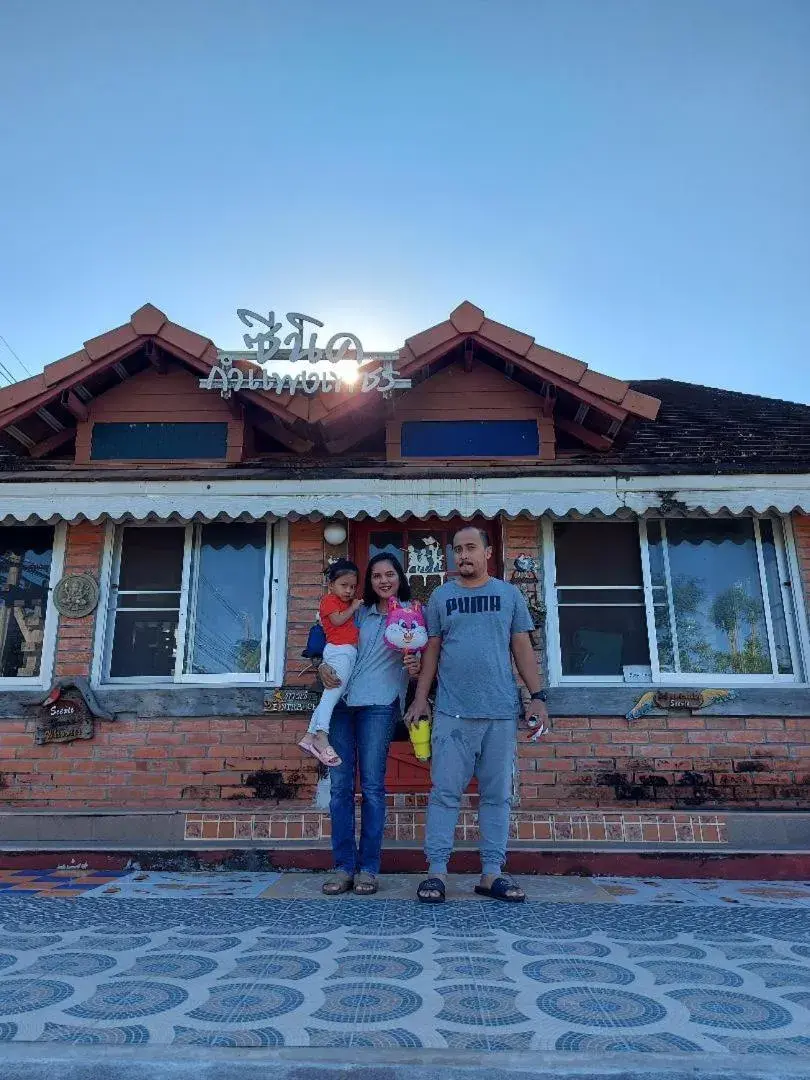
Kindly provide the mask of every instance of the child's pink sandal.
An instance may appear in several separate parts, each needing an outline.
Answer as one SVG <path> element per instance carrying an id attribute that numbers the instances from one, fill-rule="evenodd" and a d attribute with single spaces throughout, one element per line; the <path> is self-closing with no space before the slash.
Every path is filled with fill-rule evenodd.
<path id="1" fill-rule="evenodd" d="M 324 765 L 330 768 L 336 767 L 342 765 L 342 760 L 337 754 L 331 746 L 320 748 L 313 743 L 308 743 L 302 740 L 298 744 L 301 749 L 310 754 L 318 760 Z"/>

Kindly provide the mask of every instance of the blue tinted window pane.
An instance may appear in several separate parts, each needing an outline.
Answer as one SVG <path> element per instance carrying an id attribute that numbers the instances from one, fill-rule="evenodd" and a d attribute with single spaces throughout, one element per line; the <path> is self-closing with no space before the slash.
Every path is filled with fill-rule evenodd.
<path id="1" fill-rule="evenodd" d="M 430 458 L 486 456 L 537 456 L 539 452 L 539 431 L 535 420 L 471 421 L 415 421 L 403 422 L 401 432 L 401 452 L 403 457 L 426 457 Z"/>
<path id="2" fill-rule="evenodd" d="M 91 460 L 162 460 L 185 459 L 217 459 L 225 457 L 227 444 L 227 423 L 97 423 L 93 425 L 92 437 Z"/>

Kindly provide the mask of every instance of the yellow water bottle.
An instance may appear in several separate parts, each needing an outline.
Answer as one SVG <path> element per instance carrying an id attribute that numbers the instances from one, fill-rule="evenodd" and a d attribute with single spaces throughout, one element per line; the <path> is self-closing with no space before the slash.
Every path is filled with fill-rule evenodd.
<path id="1" fill-rule="evenodd" d="M 416 759 L 421 762 L 429 761 L 431 754 L 431 718 L 429 714 L 422 717 L 410 726 L 409 731 L 410 739 Z"/>

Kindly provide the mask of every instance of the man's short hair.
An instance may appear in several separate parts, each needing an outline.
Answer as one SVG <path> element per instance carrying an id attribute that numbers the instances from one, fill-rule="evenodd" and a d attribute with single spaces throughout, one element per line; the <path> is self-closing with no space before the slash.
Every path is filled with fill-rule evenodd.
<path id="1" fill-rule="evenodd" d="M 477 531 L 485 548 L 491 547 L 489 535 L 485 530 L 473 525 L 465 525 L 457 529 L 452 538 L 453 545 L 455 545 L 455 540 L 459 533 L 471 529 Z"/>

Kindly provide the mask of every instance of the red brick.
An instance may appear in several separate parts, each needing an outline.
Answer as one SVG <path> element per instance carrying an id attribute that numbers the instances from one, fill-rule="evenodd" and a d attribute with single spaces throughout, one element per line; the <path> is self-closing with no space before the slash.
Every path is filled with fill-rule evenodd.
<path id="1" fill-rule="evenodd" d="M 147 729 L 144 734 L 147 743 L 151 746 L 157 747 L 164 746 L 180 746 L 186 743 L 186 738 L 183 732 L 166 732 L 154 731 Z"/>

